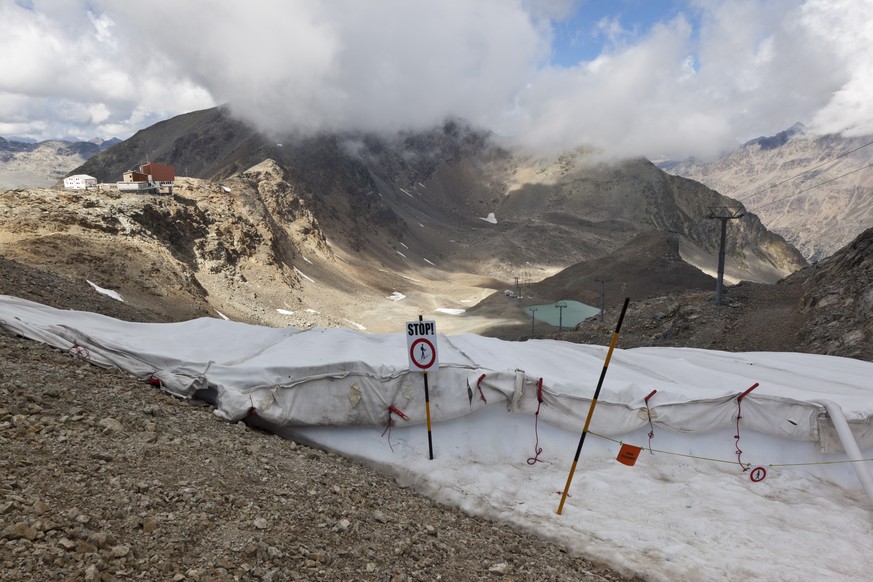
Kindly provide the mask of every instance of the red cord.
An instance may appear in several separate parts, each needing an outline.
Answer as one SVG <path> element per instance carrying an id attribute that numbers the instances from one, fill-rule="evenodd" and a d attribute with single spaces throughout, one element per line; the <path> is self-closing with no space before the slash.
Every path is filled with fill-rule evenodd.
<path id="1" fill-rule="evenodd" d="M 393 446 L 391 444 L 390 438 L 391 428 L 393 425 L 393 421 L 391 418 L 391 413 L 389 412 L 388 420 L 386 424 L 386 427 L 381 436 L 384 437 L 387 431 L 388 437 L 388 441 L 389 447 L 392 453 L 394 452 Z"/>
<path id="2" fill-rule="evenodd" d="M 735 439 L 735 444 L 738 463 L 740 465 L 744 472 L 749 470 L 750 466 L 744 466 L 741 459 L 742 451 L 738 445 L 740 438 L 740 419 L 742 418 L 741 413 L 741 401 L 746 396 L 760 384 L 756 383 L 749 388 L 737 397 L 738 412 L 736 421 L 737 431 L 734 437 Z"/>
<path id="3" fill-rule="evenodd" d="M 654 436 L 653 428 L 653 424 L 651 414 L 648 403 L 649 399 L 653 397 L 656 394 L 657 390 L 653 390 L 644 400 L 646 407 L 647 411 L 648 421 L 650 425 L 650 432 L 648 433 L 649 445 L 648 447 L 650 454 L 654 454 L 651 448 L 651 442 Z"/>
<path id="4" fill-rule="evenodd" d="M 740 400 L 737 401 L 738 407 L 738 411 L 736 423 L 737 427 L 737 434 L 734 435 L 735 441 L 736 453 L 738 460 L 739 465 L 740 465 L 744 472 L 749 468 L 744 466 L 741 460 L 742 451 L 739 447 L 738 444 L 741 437 L 740 436 L 739 422 L 742 417 L 741 414 L 741 407 Z"/>
<path id="5" fill-rule="evenodd" d="M 487 405 L 487 401 L 484 395 L 484 393 L 481 387 L 481 382 L 486 378 L 486 374 L 482 374 L 477 381 L 477 387 L 479 391 L 480 395 L 480 399 Z"/>
<path id="6" fill-rule="evenodd" d="M 390 440 L 391 433 L 391 429 L 394 425 L 394 422 L 392 418 L 392 413 L 397 415 L 404 420 L 407 421 L 409 420 L 408 416 L 402 411 L 392 405 L 389 405 L 388 410 L 388 419 L 386 425 L 386 427 L 383 431 L 382 436 L 388 435 L 388 442 L 390 450 L 394 453 L 394 450 Z"/>
<path id="7" fill-rule="evenodd" d="M 527 463 L 532 466 L 537 462 L 543 462 L 538 458 L 543 449 L 538 444 L 539 440 L 538 435 L 538 417 L 543 400 L 542 392 L 543 380 L 541 377 L 538 382 L 537 395 L 538 406 L 535 415 L 535 435 L 536 439 L 535 444 L 535 456 L 527 459 Z"/>
<path id="8" fill-rule="evenodd" d="M 84 360 L 90 360 L 90 354 L 87 348 L 84 347 L 77 344 L 77 342 L 73 341 L 72 346 L 66 351 L 70 354 Z"/>

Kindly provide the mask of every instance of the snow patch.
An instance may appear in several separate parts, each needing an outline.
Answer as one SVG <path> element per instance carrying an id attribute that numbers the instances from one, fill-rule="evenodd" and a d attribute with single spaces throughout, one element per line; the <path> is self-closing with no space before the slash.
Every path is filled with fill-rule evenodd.
<path id="1" fill-rule="evenodd" d="M 342 320 L 359 330 L 362 331 L 366 330 L 366 327 L 361 324 L 351 320 L 344 318 Z"/>
<path id="2" fill-rule="evenodd" d="M 303 260 L 307 263 L 311 265 L 313 264 L 311 260 L 304 256 L 302 256 Z"/>
<path id="3" fill-rule="evenodd" d="M 294 271 L 299 275 L 305 279 L 309 281 L 314 283 L 315 281 L 300 271 L 298 268 L 294 267 Z"/>
<path id="4" fill-rule="evenodd" d="M 497 224 L 497 220 L 495 215 L 493 212 L 489 213 L 487 217 L 482 218 L 481 216 L 480 219 L 481 220 L 488 222 L 492 224 Z"/>
<path id="5" fill-rule="evenodd" d="M 396 251 L 397 254 L 405 258 L 407 258 L 406 255 L 405 255 L 399 251 Z"/>
<path id="6" fill-rule="evenodd" d="M 230 321 L 230 318 L 229 318 L 224 314 L 216 309 L 216 313 L 218 314 L 220 318 L 226 321 Z"/>
<path id="7" fill-rule="evenodd" d="M 429 260 L 425 258 L 424 257 L 424 261 L 429 264 L 433 266 L 437 266 L 434 263 Z"/>
<path id="8" fill-rule="evenodd" d="M 441 313 L 452 315 L 460 315 L 465 313 L 466 309 L 454 308 L 438 308 L 434 311 Z"/>
<path id="9" fill-rule="evenodd" d="M 88 284 L 92 286 L 98 293 L 104 295 L 121 302 L 125 302 L 121 295 L 117 292 L 112 290 L 102 288 L 89 280 L 86 280 Z"/>
<path id="10" fill-rule="evenodd" d="M 294 315 L 294 311 L 284 310 L 286 309 L 277 308 L 276 310 L 279 314 L 286 315 Z"/>
<path id="11" fill-rule="evenodd" d="M 405 299 L 406 297 L 405 295 L 399 292 L 396 291 L 391 294 L 393 295 L 388 296 L 388 299 L 395 302 L 398 301 Z"/>

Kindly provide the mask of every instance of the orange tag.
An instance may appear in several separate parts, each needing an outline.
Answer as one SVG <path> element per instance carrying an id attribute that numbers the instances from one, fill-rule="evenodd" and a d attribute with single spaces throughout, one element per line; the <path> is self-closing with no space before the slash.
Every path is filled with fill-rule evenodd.
<path id="1" fill-rule="evenodd" d="M 637 446 L 626 444 L 622 444 L 622 445 L 617 457 L 617 461 L 628 466 L 634 466 L 642 449 Z"/>

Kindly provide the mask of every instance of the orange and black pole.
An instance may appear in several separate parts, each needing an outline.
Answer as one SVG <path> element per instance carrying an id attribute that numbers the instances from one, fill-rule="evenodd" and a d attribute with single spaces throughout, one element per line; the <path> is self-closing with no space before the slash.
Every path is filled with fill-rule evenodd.
<path id="1" fill-rule="evenodd" d="M 434 460 L 432 436 L 431 418 L 429 392 L 428 377 L 427 369 L 423 371 L 424 389 L 425 397 L 426 419 L 428 439 L 429 460 Z M 423 317 L 419 315 L 419 321 L 423 321 Z"/>
<path id="2" fill-rule="evenodd" d="M 434 460 L 431 423 L 430 404 L 429 394 L 428 375 L 426 370 L 423 374 L 424 380 L 425 401 L 426 411 L 426 416 L 428 439 L 429 459 Z"/>
<path id="3" fill-rule="evenodd" d="M 616 344 L 629 302 L 629 298 L 626 298 L 624 302 L 616 328 L 613 335 L 594 395 L 589 410 L 575 454 L 559 506 L 556 513 L 561 515 L 578 461 L 598 399 L 614 348 Z"/>

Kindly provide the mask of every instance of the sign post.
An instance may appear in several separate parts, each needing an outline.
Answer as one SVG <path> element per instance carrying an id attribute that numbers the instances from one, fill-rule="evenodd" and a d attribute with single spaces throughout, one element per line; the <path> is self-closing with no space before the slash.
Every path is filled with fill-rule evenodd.
<path id="1" fill-rule="evenodd" d="M 407 348 L 409 360 L 409 370 L 413 372 L 423 372 L 429 455 L 429 459 L 434 460 L 433 452 L 430 409 L 428 378 L 427 372 L 432 368 L 438 369 L 438 358 L 436 328 L 435 321 L 424 321 L 420 315 L 418 321 L 406 322 Z"/>

